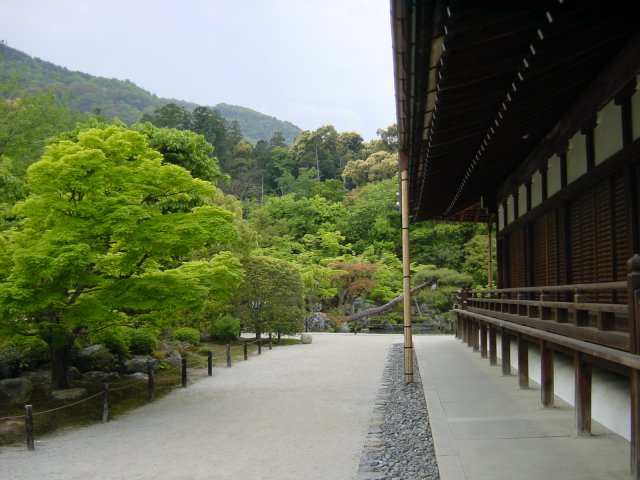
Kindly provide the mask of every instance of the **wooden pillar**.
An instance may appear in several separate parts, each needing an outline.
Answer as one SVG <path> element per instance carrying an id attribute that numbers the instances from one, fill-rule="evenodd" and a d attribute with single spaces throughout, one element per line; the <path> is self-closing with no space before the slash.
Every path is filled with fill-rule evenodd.
<path id="1" fill-rule="evenodd" d="M 544 341 L 540 343 L 541 366 L 541 403 L 544 408 L 552 408 L 554 405 L 554 353 Z"/>
<path id="2" fill-rule="evenodd" d="M 497 365 L 497 332 L 495 326 L 489 325 L 489 361 L 490 365 Z"/>
<path id="3" fill-rule="evenodd" d="M 574 352 L 575 388 L 575 407 L 574 411 L 575 423 L 575 432 L 577 436 L 589 436 L 591 433 L 591 397 L 592 369 L 591 364 L 586 361 L 583 353 L 579 352 Z"/>
<path id="4" fill-rule="evenodd" d="M 474 320 L 473 322 L 472 320 L 472 344 L 473 350 L 474 352 L 478 352 L 480 348 L 479 347 L 479 322 Z"/>
<path id="5" fill-rule="evenodd" d="M 402 150 L 399 153 L 401 173 L 401 200 L 402 244 L 403 274 L 403 304 L 404 328 L 404 374 L 406 383 L 413 383 L 413 354 L 412 331 L 411 304 L 411 288 L 409 244 L 409 182 L 408 173 L 409 159 L 406 151 Z"/>
<path id="6" fill-rule="evenodd" d="M 529 389 L 529 373 L 528 350 L 528 341 L 520 334 L 518 334 L 518 364 L 519 386 L 522 389 Z"/>
<path id="7" fill-rule="evenodd" d="M 489 289 L 493 288 L 493 257 L 492 236 L 493 223 L 491 218 L 491 216 L 488 223 L 488 287 Z"/>
<path id="8" fill-rule="evenodd" d="M 486 323 L 481 323 L 480 328 L 480 351 L 482 359 L 487 357 L 487 327 Z"/>
<path id="9" fill-rule="evenodd" d="M 638 354 L 640 350 L 640 341 L 638 337 L 640 329 L 640 255 L 635 254 L 627 263 L 629 273 L 627 277 L 628 289 L 628 309 L 630 344 L 630 352 Z M 630 419 L 631 423 L 630 428 L 630 470 L 632 479 L 640 479 L 640 371 L 632 368 L 630 378 Z"/>
<path id="10" fill-rule="evenodd" d="M 501 334 L 501 340 L 502 362 L 502 375 L 511 375 L 510 349 L 510 337 L 508 332 L 504 329 L 502 329 Z"/>
<path id="11" fill-rule="evenodd" d="M 472 348 L 474 341 L 473 329 L 474 327 L 473 326 L 475 322 L 471 319 L 468 318 L 466 321 L 467 321 L 467 345 Z"/>
<path id="12" fill-rule="evenodd" d="M 631 424 L 630 429 L 631 433 L 630 444 L 630 474 L 631 479 L 640 479 L 640 371 L 632 368 L 630 377 L 631 389 Z"/>

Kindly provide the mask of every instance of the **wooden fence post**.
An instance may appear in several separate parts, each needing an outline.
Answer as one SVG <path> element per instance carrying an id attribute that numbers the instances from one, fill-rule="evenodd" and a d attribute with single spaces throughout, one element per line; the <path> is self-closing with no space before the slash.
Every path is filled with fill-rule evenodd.
<path id="1" fill-rule="evenodd" d="M 269 332 L 269 338 L 268 342 L 269 350 L 272 350 L 272 334 L 273 333 Z"/>
<path id="2" fill-rule="evenodd" d="M 231 344 L 227 344 L 226 347 L 226 351 L 227 367 L 231 367 Z"/>
<path id="3" fill-rule="evenodd" d="M 501 334 L 501 342 L 502 364 L 502 374 L 506 376 L 511 374 L 510 355 L 510 337 L 508 332 L 504 329 L 502 329 Z"/>
<path id="4" fill-rule="evenodd" d="M 154 372 L 153 367 L 151 362 L 147 362 L 148 385 L 148 401 L 154 401 L 155 397 L 155 383 Z"/>
<path id="5" fill-rule="evenodd" d="M 27 450 L 32 451 L 35 449 L 34 442 L 33 419 L 33 412 L 32 405 L 25 405 L 25 423 Z"/>
<path id="6" fill-rule="evenodd" d="M 490 365 L 497 365 L 497 334 L 496 329 L 493 325 L 489 325 L 489 361 Z"/>
<path id="7" fill-rule="evenodd" d="M 210 349 L 207 353 L 208 367 L 208 376 L 212 376 L 213 358 L 213 353 Z"/>
<path id="8" fill-rule="evenodd" d="M 187 388 L 187 361 L 186 356 L 182 358 L 182 388 Z"/>
<path id="9" fill-rule="evenodd" d="M 104 383 L 104 392 L 103 405 L 102 422 L 104 423 L 108 422 L 109 412 L 109 385 L 108 383 Z"/>
<path id="10" fill-rule="evenodd" d="M 257 340 L 258 350 L 258 354 L 261 355 L 262 345 L 262 338 L 260 338 Z"/>
<path id="11" fill-rule="evenodd" d="M 248 360 L 248 343 L 249 342 L 245 341 L 243 343 L 243 349 L 244 359 L 245 361 Z"/>
<path id="12" fill-rule="evenodd" d="M 487 356 L 488 351 L 487 346 L 487 324 L 483 322 L 482 322 L 480 326 L 480 348 L 481 358 L 486 358 Z"/>

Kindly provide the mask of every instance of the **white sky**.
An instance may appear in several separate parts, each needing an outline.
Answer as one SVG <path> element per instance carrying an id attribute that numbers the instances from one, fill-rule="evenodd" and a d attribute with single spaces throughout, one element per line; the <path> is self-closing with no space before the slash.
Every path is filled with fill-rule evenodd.
<path id="1" fill-rule="evenodd" d="M 67 68 L 109 78 L 128 79 L 158 96 L 185 100 L 205 105 L 214 105 L 221 102 L 245 106 L 293 123 L 306 130 L 313 130 L 324 124 L 333 124 L 338 131 L 354 130 L 368 140 L 375 137 L 375 131 L 395 122 L 389 0 L 0 0 L 0 38 L 10 46 L 28 54 Z"/>

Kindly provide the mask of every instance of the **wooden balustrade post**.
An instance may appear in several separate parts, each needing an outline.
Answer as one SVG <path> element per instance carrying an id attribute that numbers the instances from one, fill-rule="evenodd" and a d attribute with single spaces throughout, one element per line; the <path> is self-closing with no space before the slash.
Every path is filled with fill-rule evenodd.
<path id="1" fill-rule="evenodd" d="M 462 319 L 460 314 L 456 313 L 456 329 L 455 338 L 460 340 L 462 337 Z"/>
<path id="2" fill-rule="evenodd" d="M 499 310 L 503 313 L 509 313 L 509 304 L 502 302 L 501 305 L 501 310 Z M 501 299 L 504 300 L 508 300 L 509 298 L 509 294 L 505 293 L 502 293 L 501 295 Z"/>
<path id="3" fill-rule="evenodd" d="M 548 307 L 546 307 L 542 305 L 544 302 L 548 302 L 550 300 L 550 296 L 547 294 L 543 292 L 541 292 L 540 297 L 540 318 L 543 320 L 553 320 L 552 309 Z"/>
<path id="4" fill-rule="evenodd" d="M 33 425 L 33 412 L 32 405 L 25 405 L 25 424 L 26 438 L 27 450 L 31 451 L 35 450 L 34 434 Z"/>
<path id="5" fill-rule="evenodd" d="M 213 364 L 213 353 L 210 349 L 207 353 L 208 374 L 208 376 L 212 376 Z"/>
<path id="6" fill-rule="evenodd" d="M 473 336 L 475 322 L 473 319 L 469 318 L 466 319 L 467 323 L 467 346 L 472 347 L 474 343 L 474 334 Z"/>
<path id="7" fill-rule="evenodd" d="M 628 308 L 630 352 L 636 354 L 640 353 L 640 340 L 637 335 L 640 335 L 640 255 L 635 254 L 627 262 L 628 271 L 627 282 L 627 294 Z M 640 371 L 636 369 L 631 369 L 630 396 L 631 419 L 630 432 L 630 470 L 632 479 L 640 479 Z"/>
<path id="8" fill-rule="evenodd" d="M 518 350 L 518 363 L 519 385 L 521 389 L 529 389 L 529 373 L 528 350 L 528 341 L 519 333 L 517 338 Z"/>
<path id="9" fill-rule="evenodd" d="M 154 401 L 155 397 L 155 385 L 154 372 L 153 367 L 151 362 L 147 362 L 148 387 L 148 401 Z"/>
<path id="10" fill-rule="evenodd" d="M 486 358 L 487 356 L 487 324 L 483 322 L 480 326 L 480 348 L 481 358 Z"/>
<path id="11" fill-rule="evenodd" d="M 632 369 L 630 378 L 631 384 L 631 422 L 630 429 L 631 433 L 630 438 L 630 470 L 632 479 L 640 479 L 640 371 L 636 369 Z"/>
<path id="12" fill-rule="evenodd" d="M 496 329 L 493 325 L 489 325 L 489 361 L 490 365 L 497 365 L 497 333 Z"/>
<path id="13" fill-rule="evenodd" d="M 232 363 L 231 352 L 231 344 L 227 344 L 226 347 L 226 353 L 227 367 L 231 367 Z"/>
<path id="14" fill-rule="evenodd" d="M 479 351 L 479 329 L 480 331 L 479 321 L 473 320 L 472 323 L 472 345 L 474 353 Z"/>
<path id="15" fill-rule="evenodd" d="M 187 360 L 186 356 L 183 356 L 181 361 L 182 367 L 182 388 L 187 388 Z"/>
<path id="16" fill-rule="evenodd" d="M 540 345 L 541 365 L 541 403 L 544 408 L 552 408 L 554 405 L 554 353 L 543 340 Z"/>
<path id="17" fill-rule="evenodd" d="M 248 361 L 248 343 L 249 342 L 245 341 L 243 343 L 243 352 L 245 362 L 247 359 Z"/>
<path id="18" fill-rule="evenodd" d="M 583 353 L 575 351 L 574 356 L 575 386 L 575 407 L 574 411 L 575 421 L 575 430 L 577 436 L 589 436 L 591 433 L 591 397 L 592 369 L 591 364 L 587 362 Z"/>
<path id="19" fill-rule="evenodd" d="M 501 342 L 502 364 L 502 374 L 506 376 L 511 375 L 510 348 L 510 337 L 508 332 L 504 329 L 502 329 L 501 334 Z"/>
<path id="20" fill-rule="evenodd" d="M 589 314 L 588 310 L 584 310 L 580 308 L 580 305 L 586 303 L 587 297 L 583 294 L 576 288 L 574 295 L 573 300 L 576 305 L 573 311 L 573 323 L 577 326 L 588 326 L 589 320 Z"/>
<path id="21" fill-rule="evenodd" d="M 109 414 L 109 385 L 108 383 L 104 383 L 104 388 L 103 407 L 102 420 L 103 424 L 108 422 Z"/>

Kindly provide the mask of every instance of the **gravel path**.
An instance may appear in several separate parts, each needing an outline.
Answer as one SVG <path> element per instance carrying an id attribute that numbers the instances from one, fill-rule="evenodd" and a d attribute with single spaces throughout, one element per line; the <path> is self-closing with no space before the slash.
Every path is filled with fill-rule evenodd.
<path id="1" fill-rule="evenodd" d="M 404 357 L 402 344 L 394 344 L 390 348 L 381 386 L 361 461 L 357 480 L 435 480 L 440 478 L 432 439 L 423 387 L 416 360 L 414 355 L 414 381 L 411 385 L 404 382 Z"/>
<path id="2" fill-rule="evenodd" d="M 313 334 L 313 343 L 266 350 L 261 356 L 237 363 L 231 368 L 215 368 L 213 375 L 109 422 L 37 439 L 35 452 L 29 452 L 23 447 L 1 448 L 0 453 L 0 480 L 13 480 L 40 478 L 49 480 L 98 479 L 278 480 L 296 479 L 347 480 L 355 478 L 384 367 L 387 349 L 400 336 L 386 335 Z"/>

